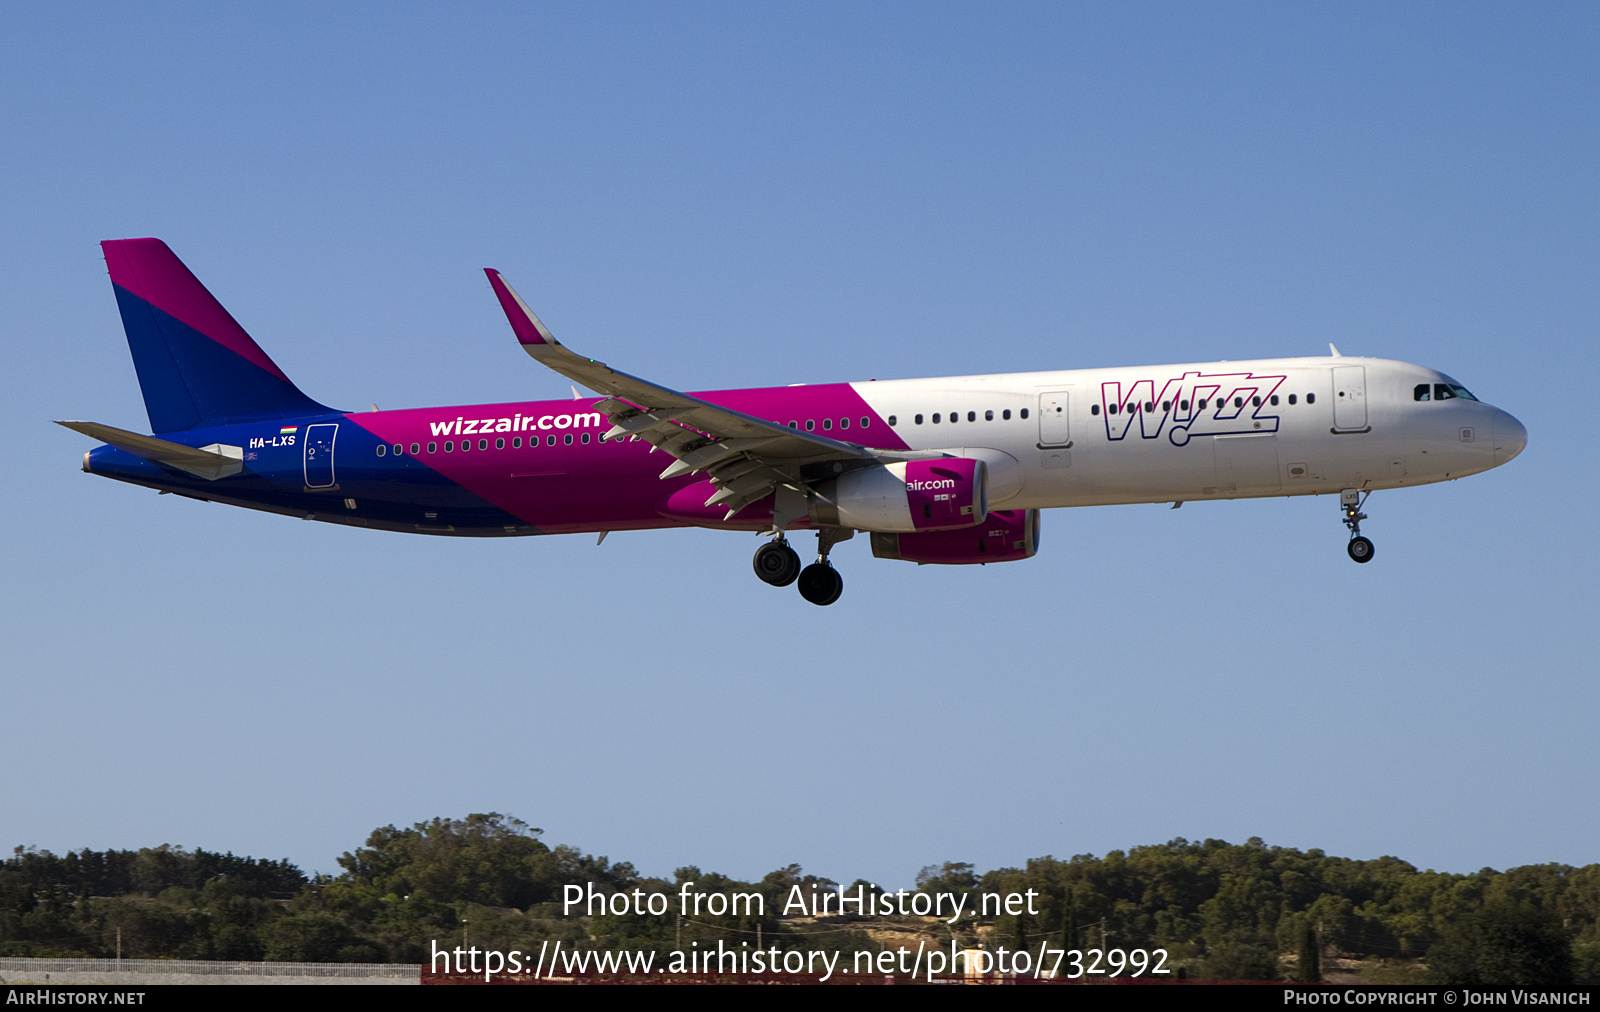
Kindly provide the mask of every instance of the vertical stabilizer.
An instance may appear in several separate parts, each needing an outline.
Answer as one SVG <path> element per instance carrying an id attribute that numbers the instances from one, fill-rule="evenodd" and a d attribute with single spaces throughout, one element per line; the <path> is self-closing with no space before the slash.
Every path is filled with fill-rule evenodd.
<path id="1" fill-rule="evenodd" d="M 304 395 L 160 239 L 142 238 L 105 241 L 102 245 L 153 432 L 162 433 L 242 422 L 328 413 L 332 410 Z"/>

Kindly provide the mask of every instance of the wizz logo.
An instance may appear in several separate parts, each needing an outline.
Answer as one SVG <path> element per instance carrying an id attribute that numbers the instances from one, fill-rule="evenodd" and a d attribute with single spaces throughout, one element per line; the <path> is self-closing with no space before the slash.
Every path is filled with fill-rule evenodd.
<path id="1" fill-rule="evenodd" d="M 1152 380 L 1135 381 L 1125 390 L 1120 382 L 1102 382 L 1101 410 L 1109 440 L 1122 441 L 1137 422 L 1141 439 L 1155 439 L 1165 431 L 1172 445 L 1183 446 L 1195 435 L 1216 435 L 1278 431 L 1279 420 L 1273 398 L 1286 375 L 1261 376 L 1250 373 L 1211 373 L 1190 372 L 1177 379 L 1168 379 L 1158 393 Z"/>

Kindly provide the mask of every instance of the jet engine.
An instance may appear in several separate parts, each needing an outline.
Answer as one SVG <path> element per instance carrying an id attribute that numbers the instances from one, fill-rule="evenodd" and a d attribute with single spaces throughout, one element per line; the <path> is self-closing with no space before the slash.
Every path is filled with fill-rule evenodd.
<path id="1" fill-rule="evenodd" d="M 916 562 L 920 564 L 984 564 L 1030 558 L 1036 553 L 1039 541 L 1039 509 L 1005 510 L 991 512 L 981 525 L 964 529 L 905 533 L 876 532 L 871 535 L 872 550 L 875 557 Z"/>
<path id="2" fill-rule="evenodd" d="M 876 465 L 849 472 L 815 486 L 808 513 L 814 524 L 883 532 L 919 532 L 969 528 L 983 521 L 987 514 L 986 466 L 982 460 L 954 457 Z"/>

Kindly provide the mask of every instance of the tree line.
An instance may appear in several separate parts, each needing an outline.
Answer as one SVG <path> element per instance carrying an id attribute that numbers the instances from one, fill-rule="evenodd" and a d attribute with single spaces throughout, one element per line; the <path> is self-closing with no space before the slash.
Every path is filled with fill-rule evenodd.
<path id="1" fill-rule="evenodd" d="M 432 943 L 533 951 L 548 939 L 600 948 L 671 950 L 719 940 L 787 949 L 874 949 L 907 939 L 995 948 L 1166 949 L 1170 967 L 1187 976 L 1214 979 L 1319 979 L 1330 958 L 1389 959 L 1401 978 L 1478 985 L 1600 983 L 1600 866 L 1538 865 L 1463 874 L 1422 871 L 1394 856 L 1362 861 L 1264 844 L 1178 840 L 1104 854 L 1030 859 L 1024 867 L 984 871 L 959 861 L 927 866 L 916 878 L 920 892 L 966 894 L 966 910 L 979 910 L 982 893 L 1036 893 L 1034 912 L 963 918 L 954 925 L 927 918 L 787 917 L 780 914 L 792 890 L 836 889 L 841 884 L 787 865 L 752 883 L 686 866 L 667 879 L 642 875 L 630 864 L 542 842 L 542 832 L 512 817 L 493 813 L 375 829 L 364 846 L 340 856 L 341 875 L 309 877 L 291 863 L 164 846 L 133 851 L 75 851 L 62 856 L 19 846 L 0 866 L 0 955 L 426 963 Z M 760 893 L 766 907 L 684 917 L 676 912 L 562 916 L 562 887 L 593 883 L 604 892 L 673 892 L 690 880 L 702 892 Z M 858 880 L 846 887 L 877 892 L 878 886 Z"/>

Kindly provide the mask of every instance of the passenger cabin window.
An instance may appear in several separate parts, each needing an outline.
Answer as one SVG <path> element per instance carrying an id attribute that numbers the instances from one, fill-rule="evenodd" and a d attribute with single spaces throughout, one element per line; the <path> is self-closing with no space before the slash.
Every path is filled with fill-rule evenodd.
<path id="1" fill-rule="evenodd" d="M 1011 409 L 1004 409 L 1002 413 L 1002 420 L 1010 420 L 1011 416 Z"/>
<path id="2" fill-rule="evenodd" d="M 914 416 L 914 423 L 918 425 L 923 424 L 923 417 L 920 413 Z"/>
<path id="3" fill-rule="evenodd" d="M 1091 414 L 1094 416 L 1098 416 L 1100 413 L 1100 405 L 1091 405 Z"/>
<path id="4" fill-rule="evenodd" d="M 420 448 L 418 443 L 412 443 L 410 446 L 410 453 L 413 455 L 418 455 Z M 430 443 L 430 453 L 432 448 Z"/>
<path id="5" fill-rule="evenodd" d="M 808 419 L 805 424 L 806 431 L 815 431 L 815 421 L 811 419 Z"/>
<path id="6" fill-rule="evenodd" d="M 976 420 L 976 415 L 975 411 L 969 411 L 967 414 L 967 421 L 972 422 Z"/>
<path id="7" fill-rule="evenodd" d="M 402 444 L 395 444 L 393 448 L 393 453 L 398 456 L 404 452 L 404 448 Z M 416 447 L 413 443 L 412 453 L 416 453 Z"/>
<path id="8" fill-rule="evenodd" d="M 444 451 L 448 453 L 449 452 L 453 452 L 454 448 L 453 441 L 446 441 L 444 444 Z M 432 445 L 430 444 L 430 450 Z"/>
<path id="9" fill-rule="evenodd" d="M 864 429 L 869 427 L 870 423 L 870 420 L 868 416 L 862 416 L 860 420 L 860 427 Z M 891 420 L 890 424 L 894 424 Z"/>
<path id="10" fill-rule="evenodd" d="M 940 413 L 934 413 L 931 418 L 932 424 L 939 424 L 941 417 Z"/>
<path id="11" fill-rule="evenodd" d="M 823 429 L 826 430 L 831 431 L 833 426 L 832 423 L 832 419 L 826 419 L 826 417 L 823 421 Z"/>
<path id="12" fill-rule="evenodd" d="M 1276 395 L 1272 395 L 1270 398 L 1270 404 L 1273 406 L 1278 406 L 1279 402 L 1279 397 Z"/>
<path id="13" fill-rule="evenodd" d="M 1315 393 L 1308 393 L 1306 396 L 1306 401 L 1307 405 L 1315 403 Z"/>
<path id="14" fill-rule="evenodd" d="M 892 427 L 897 425 L 897 415 L 890 415 L 887 420 Z M 863 421 L 863 427 L 867 427 L 864 419 Z"/>
<path id="15" fill-rule="evenodd" d="M 387 444 L 379 444 L 376 449 L 377 456 L 382 457 L 386 455 L 387 451 Z"/>
<path id="16" fill-rule="evenodd" d="M 436 452 L 437 445 L 434 441 L 427 444 L 427 452 L 431 454 L 432 453 Z"/>
<path id="17" fill-rule="evenodd" d="M 1297 403 L 1297 395 L 1291 394 L 1288 397 L 1288 404 L 1292 406 Z"/>
<path id="18" fill-rule="evenodd" d="M 478 443 L 478 448 L 481 450 L 486 450 L 488 447 L 488 439 L 480 439 Z"/>
<path id="19" fill-rule="evenodd" d="M 582 434 L 581 440 L 583 444 L 588 445 L 591 441 L 591 434 L 587 432 Z"/>
<path id="20" fill-rule="evenodd" d="M 991 410 L 985 410 L 985 421 L 994 421 L 994 412 Z"/>
<path id="21" fill-rule="evenodd" d="M 512 441 L 512 447 L 515 449 L 521 449 L 522 441 L 521 437 L 514 437 Z"/>
<path id="22" fill-rule="evenodd" d="M 1018 416 L 1022 419 L 1027 419 L 1029 415 L 1029 408 L 1021 408 Z"/>

